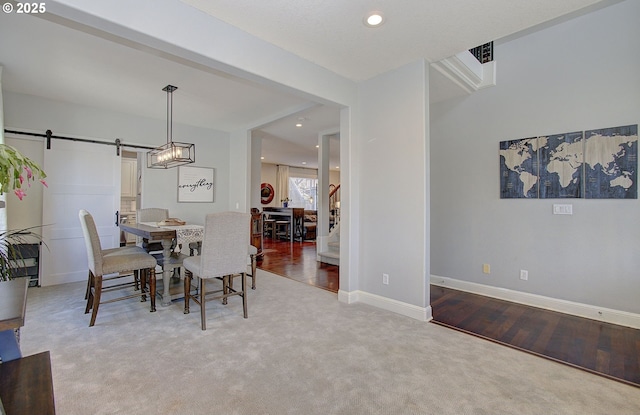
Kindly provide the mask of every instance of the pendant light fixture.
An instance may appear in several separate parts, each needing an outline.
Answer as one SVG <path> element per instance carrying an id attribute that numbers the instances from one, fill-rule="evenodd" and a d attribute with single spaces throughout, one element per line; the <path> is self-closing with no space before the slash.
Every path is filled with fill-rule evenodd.
<path id="1" fill-rule="evenodd" d="M 195 162 L 195 144 L 172 142 L 172 92 L 178 89 L 176 86 L 168 85 L 162 90 L 167 92 L 167 143 L 157 148 L 152 150 L 147 153 L 147 168 L 157 168 L 166 169 Z"/>

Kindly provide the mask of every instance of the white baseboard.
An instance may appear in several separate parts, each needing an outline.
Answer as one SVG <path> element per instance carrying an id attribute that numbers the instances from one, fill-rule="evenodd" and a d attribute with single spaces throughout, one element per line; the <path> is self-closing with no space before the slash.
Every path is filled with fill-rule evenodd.
<path id="1" fill-rule="evenodd" d="M 339 290 L 338 295 L 338 300 L 344 303 L 351 304 L 360 302 L 366 304 L 412 318 L 421 321 L 428 321 L 432 319 L 432 310 L 430 305 L 426 307 L 420 307 L 384 297 L 362 291 L 354 291 L 350 292 Z"/>
<path id="2" fill-rule="evenodd" d="M 623 311 L 605 308 L 587 304 L 580 303 L 512 290 L 443 277 L 431 275 L 430 280 L 432 285 L 447 287 L 458 290 L 486 296 L 545 309 L 605 322 L 629 327 L 633 328 L 640 329 L 640 314 L 631 313 Z"/>
<path id="3" fill-rule="evenodd" d="M 40 276 L 40 286 L 47 286 L 56 285 L 75 282 L 82 281 L 87 281 L 87 276 L 88 270 L 82 272 L 78 271 L 78 272 L 58 274 L 52 274 L 45 276 Z"/>

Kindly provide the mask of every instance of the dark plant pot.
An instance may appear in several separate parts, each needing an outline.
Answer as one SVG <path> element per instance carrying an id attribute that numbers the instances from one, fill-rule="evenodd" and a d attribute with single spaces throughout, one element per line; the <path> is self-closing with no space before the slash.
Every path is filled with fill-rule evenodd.
<path id="1" fill-rule="evenodd" d="M 283 207 L 286 207 L 284 208 L 288 207 L 288 202 L 283 202 Z"/>

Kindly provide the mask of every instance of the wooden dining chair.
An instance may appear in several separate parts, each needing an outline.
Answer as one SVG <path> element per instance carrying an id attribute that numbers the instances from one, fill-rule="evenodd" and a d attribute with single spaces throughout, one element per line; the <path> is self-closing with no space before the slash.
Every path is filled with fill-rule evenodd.
<path id="1" fill-rule="evenodd" d="M 124 246 L 122 247 L 103 249 L 101 254 L 104 256 L 121 255 L 135 253 L 145 253 L 145 250 L 143 248 L 136 246 Z M 85 293 L 85 300 L 87 300 L 89 295 L 91 280 L 91 270 L 88 273 L 87 285 Z M 139 276 L 137 271 L 134 271 L 133 273 L 135 285 L 135 290 L 139 290 Z"/>
<path id="2" fill-rule="evenodd" d="M 184 285 L 184 313 L 189 314 L 190 299 L 200 306 L 201 314 L 201 330 L 206 330 L 206 302 L 215 299 L 226 299 L 231 296 L 242 296 L 244 318 L 248 318 L 246 287 L 247 259 L 250 236 L 250 225 L 251 215 L 247 213 L 235 212 L 221 212 L 206 215 L 201 255 L 184 258 L 183 266 L 185 270 Z M 207 292 L 205 280 L 216 279 L 222 280 L 222 289 Z M 242 281 L 240 290 L 233 289 L 230 285 L 230 280 L 234 274 L 239 274 Z M 194 275 L 199 277 L 199 290 L 193 295 L 191 288 L 192 279 Z"/>
<path id="3" fill-rule="evenodd" d="M 79 213 L 87 251 L 90 282 L 85 314 L 92 310 L 90 326 L 94 326 L 100 304 L 112 302 L 140 296 L 142 302 L 146 301 L 147 289 L 150 297 L 150 311 L 155 313 L 156 281 L 155 271 L 156 259 L 151 255 L 144 252 L 132 252 L 125 254 L 115 255 L 103 254 L 98 232 L 93 218 L 90 213 L 83 209 Z M 135 281 L 120 283 L 107 286 L 103 282 L 131 277 L 131 271 L 138 271 L 140 276 L 140 293 L 133 293 L 103 301 L 102 293 L 124 289 L 128 287 L 135 287 Z"/>

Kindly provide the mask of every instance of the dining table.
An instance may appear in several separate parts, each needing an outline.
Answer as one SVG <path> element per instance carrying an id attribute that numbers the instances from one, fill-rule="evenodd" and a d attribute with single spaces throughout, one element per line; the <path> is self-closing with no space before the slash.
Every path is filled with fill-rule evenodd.
<path id="1" fill-rule="evenodd" d="M 181 251 L 189 248 L 189 244 L 193 242 L 201 242 L 204 234 L 204 226 L 192 224 L 178 225 L 160 225 L 156 222 L 141 222 L 133 224 L 119 224 L 121 230 L 151 241 L 160 241 L 163 249 L 161 254 L 157 256 L 158 263 L 162 268 L 163 290 L 161 294 L 161 306 L 169 306 L 172 299 L 180 298 L 184 295 L 183 293 L 171 295 L 170 290 L 171 279 L 174 269 L 181 267 L 183 260 L 188 256 Z M 174 240 L 177 242 L 173 251 L 171 250 Z"/>

